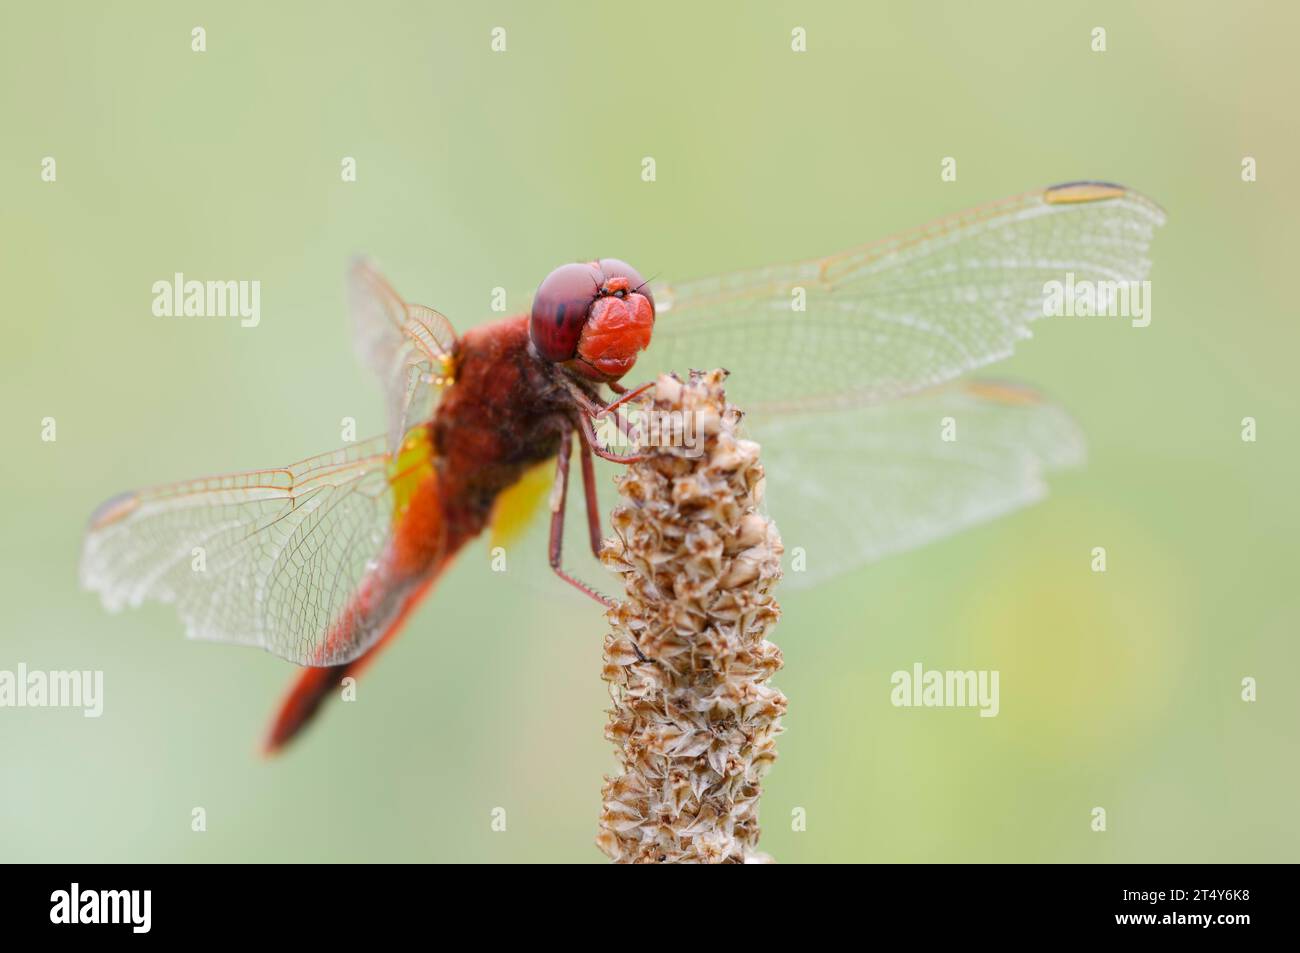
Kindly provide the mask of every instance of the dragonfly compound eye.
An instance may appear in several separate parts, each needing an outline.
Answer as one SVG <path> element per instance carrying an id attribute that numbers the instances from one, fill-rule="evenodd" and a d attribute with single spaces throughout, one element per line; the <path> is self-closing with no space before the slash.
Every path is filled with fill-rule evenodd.
<path id="1" fill-rule="evenodd" d="M 530 337 L 537 351 L 545 360 L 557 363 L 565 362 L 575 357 L 581 334 L 590 314 L 592 306 L 600 295 L 604 277 L 596 263 L 574 263 L 564 265 L 551 272 L 540 285 L 534 298 L 529 325 Z"/>

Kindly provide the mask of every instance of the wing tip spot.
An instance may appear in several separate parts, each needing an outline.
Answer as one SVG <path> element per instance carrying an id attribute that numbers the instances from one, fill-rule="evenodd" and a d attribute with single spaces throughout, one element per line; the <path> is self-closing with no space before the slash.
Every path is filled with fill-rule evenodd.
<path id="1" fill-rule="evenodd" d="M 1129 190 L 1119 184 L 1099 181 L 1075 181 L 1049 187 L 1044 191 L 1043 198 L 1049 204 L 1073 204 L 1107 200 L 1122 197 L 1129 194 Z"/>
<path id="2" fill-rule="evenodd" d="M 112 497 L 103 503 L 92 513 L 89 523 L 91 531 L 100 530 L 124 519 L 137 509 L 140 504 L 139 496 L 130 492 L 126 492 Z"/>

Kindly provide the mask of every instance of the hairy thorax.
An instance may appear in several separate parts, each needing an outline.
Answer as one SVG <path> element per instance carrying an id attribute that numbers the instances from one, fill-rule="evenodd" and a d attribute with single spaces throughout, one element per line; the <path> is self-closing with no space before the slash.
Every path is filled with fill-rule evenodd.
<path id="1" fill-rule="evenodd" d="M 456 380 L 443 397 L 431 425 L 433 444 L 439 467 L 439 481 L 449 520 L 457 532 L 472 535 L 483 529 L 497 496 L 519 479 L 528 467 L 554 456 L 559 448 L 560 418 L 570 412 L 571 398 L 557 378 L 558 371 L 530 350 L 527 318 L 515 317 L 470 330 L 460 340 L 456 352 Z"/>

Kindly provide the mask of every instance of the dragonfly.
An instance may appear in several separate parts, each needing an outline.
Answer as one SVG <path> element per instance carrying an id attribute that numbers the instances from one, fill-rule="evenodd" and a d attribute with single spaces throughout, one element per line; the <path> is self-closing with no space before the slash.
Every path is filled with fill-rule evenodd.
<path id="1" fill-rule="evenodd" d="M 597 589 L 564 567 L 566 503 L 575 448 L 591 551 L 603 543 L 595 460 L 631 460 L 601 436 L 662 372 L 728 368 L 728 398 L 746 412 L 746 427 L 764 446 L 767 506 L 786 537 L 807 539 L 801 571 L 787 574 L 788 585 L 811 585 L 1043 499 L 1048 473 L 1082 463 L 1085 441 L 1067 413 L 1025 385 L 962 376 L 1009 356 L 1044 310 L 1045 285 L 1072 273 L 1076 280 L 1139 282 L 1150 272 L 1149 248 L 1164 211 L 1137 191 L 1106 182 L 1072 182 L 992 202 L 839 254 L 675 284 L 650 284 L 628 263 L 610 258 L 562 265 L 542 280 L 527 313 L 455 333 L 449 319 L 431 308 L 406 302 L 368 260 L 355 260 L 347 278 L 356 347 L 387 395 L 387 433 L 291 465 L 161 485 L 111 498 L 92 515 L 81 556 L 80 580 L 110 611 L 152 600 L 174 604 L 189 637 L 260 647 L 303 667 L 273 719 L 264 750 L 277 752 L 301 732 L 347 677 L 356 676 L 391 641 L 460 551 L 486 530 L 509 532 L 532 510 L 550 511 L 547 560 L 557 577 L 608 605 Z M 962 427 L 958 440 L 939 440 L 939 423 L 950 418 Z M 621 383 L 635 367 L 651 382 L 635 388 Z"/>

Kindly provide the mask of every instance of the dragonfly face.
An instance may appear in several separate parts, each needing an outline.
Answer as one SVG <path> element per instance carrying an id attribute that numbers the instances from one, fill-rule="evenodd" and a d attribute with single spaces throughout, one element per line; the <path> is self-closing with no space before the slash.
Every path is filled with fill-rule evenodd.
<path id="1" fill-rule="evenodd" d="M 617 381 L 629 372 L 636 361 L 637 354 L 649 345 L 655 317 L 654 301 L 637 271 L 623 261 L 608 258 L 593 262 L 566 264 L 552 271 L 538 288 L 529 320 L 529 334 L 536 351 L 547 361 L 563 365 L 584 378 L 600 383 Z"/>

